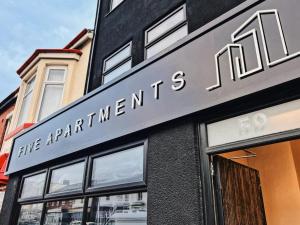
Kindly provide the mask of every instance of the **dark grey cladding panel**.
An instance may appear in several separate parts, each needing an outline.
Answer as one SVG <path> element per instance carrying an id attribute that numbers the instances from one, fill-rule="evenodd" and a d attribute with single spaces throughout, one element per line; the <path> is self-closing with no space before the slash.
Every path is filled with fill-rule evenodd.
<path id="1" fill-rule="evenodd" d="M 299 77 L 300 71 L 299 63 L 300 39 L 299 25 L 300 17 L 300 0 L 294 0 L 284 1 L 280 0 L 266 0 L 239 15 L 207 32 L 217 22 L 215 22 L 192 34 L 187 38 L 175 49 L 157 60 L 151 60 L 141 65 L 138 70 L 133 69 L 132 73 L 125 76 L 113 85 L 101 87 L 68 108 L 15 139 L 8 170 L 9 174 L 86 148 L 101 143 L 180 117 L 268 88 L 294 79 Z M 98 122 L 99 110 L 104 108 L 110 106 L 110 119 L 102 123 Z M 141 89 L 143 96 L 143 106 L 136 105 L 136 109 L 132 109 L 132 93 L 138 94 Z M 254 1 L 248 1 L 216 21 L 221 22 L 246 5 Z M 58 131 L 58 140 L 46 145 L 49 134 L 55 135 Z M 164 82 L 159 85 L 159 99 L 155 98 L 154 84 L 159 81 Z M 116 117 L 116 104 L 123 105 L 117 111 L 123 112 Z M 177 79 L 172 81 L 173 74 L 179 71 L 185 72 L 183 77 L 180 72 L 176 75 Z M 89 128 L 89 120 L 93 116 L 93 125 Z M 179 79 L 185 79 L 185 87 L 180 87 L 182 80 Z M 71 127 L 71 137 L 68 131 L 68 123 Z M 217 80 L 217 73 L 220 77 L 219 86 Z M 97 113 L 94 117 L 91 113 Z M 31 143 L 35 142 L 35 146 Z"/>

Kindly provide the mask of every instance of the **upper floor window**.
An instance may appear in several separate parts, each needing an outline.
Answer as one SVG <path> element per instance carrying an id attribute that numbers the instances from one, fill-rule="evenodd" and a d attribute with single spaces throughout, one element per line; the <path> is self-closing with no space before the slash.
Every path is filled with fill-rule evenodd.
<path id="1" fill-rule="evenodd" d="M 33 89 L 35 81 L 35 76 L 30 80 L 28 81 L 26 86 L 22 102 L 22 104 L 17 125 L 18 126 L 24 123 L 26 120 L 28 116 L 28 113 L 31 100 L 33 91 Z"/>
<path id="2" fill-rule="evenodd" d="M 186 9 L 185 5 L 183 5 L 166 17 L 145 31 L 145 58 L 149 58 L 178 41 L 179 40 L 188 35 L 188 28 L 186 16 Z"/>
<path id="3" fill-rule="evenodd" d="M 11 114 L 6 118 L 5 127 L 5 131 L 4 136 L 6 136 L 7 135 L 10 128 L 11 123 L 12 119 L 12 114 Z"/>
<path id="4" fill-rule="evenodd" d="M 127 71 L 132 67 L 132 63 L 131 50 L 132 47 L 130 42 L 105 59 L 103 65 L 103 82 L 104 84 L 112 80 Z"/>
<path id="5" fill-rule="evenodd" d="M 110 5 L 110 11 L 111 11 L 124 1 L 125 0 L 111 0 Z"/>
<path id="6" fill-rule="evenodd" d="M 38 114 L 38 121 L 46 117 L 60 108 L 62 103 L 63 92 L 66 74 L 67 70 L 66 67 L 48 67 L 47 70 L 46 78 L 43 87 L 42 95 L 40 104 L 40 108 Z"/>

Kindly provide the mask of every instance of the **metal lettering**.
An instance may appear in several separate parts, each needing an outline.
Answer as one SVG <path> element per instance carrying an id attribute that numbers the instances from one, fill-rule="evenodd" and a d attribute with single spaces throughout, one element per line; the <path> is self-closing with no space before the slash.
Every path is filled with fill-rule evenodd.
<path id="1" fill-rule="evenodd" d="M 134 93 L 132 95 L 132 103 L 131 107 L 132 109 L 136 109 L 136 104 L 140 105 L 138 106 L 143 106 L 143 91 L 141 90 L 139 90 L 139 94 L 138 95 Z"/>
<path id="2" fill-rule="evenodd" d="M 110 106 L 106 106 L 106 107 L 105 109 L 101 108 L 99 112 L 99 122 L 101 123 L 106 121 L 110 119 Z"/>
<path id="3" fill-rule="evenodd" d="M 172 76 L 172 82 L 175 83 L 175 84 L 172 85 L 172 90 L 177 91 L 178 91 L 184 88 L 186 83 L 186 82 L 183 77 L 185 76 L 185 73 L 181 71 L 179 71 L 175 73 Z M 179 85 L 174 85 L 177 84 Z"/>
<path id="4" fill-rule="evenodd" d="M 163 82 L 164 81 L 160 80 L 156 82 L 150 85 L 152 86 L 150 87 L 154 88 L 154 97 L 155 99 L 159 99 L 159 85 L 163 84 Z"/>
<path id="5" fill-rule="evenodd" d="M 83 125 L 84 120 L 82 119 L 77 119 L 75 123 L 75 128 L 74 129 L 75 133 L 78 133 L 79 131 L 83 131 L 82 125 Z"/>
<path id="6" fill-rule="evenodd" d="M 125 111 L 121 109 L 124 109 L 125 107 L 125 105 L 123 104 L 126 100 L 127 99 L 123 98 L 121 99 L 120 99 L 116 101 L 115 112 L 115 116 L 119 116 L 125 113 Z"/>

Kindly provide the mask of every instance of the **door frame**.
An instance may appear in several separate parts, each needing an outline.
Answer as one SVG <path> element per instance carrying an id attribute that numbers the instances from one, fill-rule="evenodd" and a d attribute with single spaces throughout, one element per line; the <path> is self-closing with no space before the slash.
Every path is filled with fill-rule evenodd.
<path id="1" fill-rule="evenodd" d="M 197 123 L 196 127 L 198 135 L 198 140 L 200 164 L 200 181 L 202 185 L 202 195 L 204 222 L 205 225 L 223 225 L 224 221 L 222 216 L 218 215 L 221 212 L 219 208 L 220 206 L 218 198 L 215 193 L 214 184 L 213 174 L 212 157 L 217 154 L 239 150 L 271 144 L 292 140 L 300 138 L 300 129 L 289 130 L 284 132 L 267 135 L 246 140 L 239 141 L 214 147 L 209 147 L 208 143 L 208 139 L 207 124 L 213 122 L 221 121 L 225 119 L 235 117 L 233 116 L 241 115 L 274 106 L 294 100 L 296 98 L 288 98 L 283 101 L 281 100 L 274 102 L 271 104 L 265 104 L 251 109 L 245 110 L 241 110 L 233 115 L 227 115 L 220 117 L 216 119 L 203 121 Z"/>

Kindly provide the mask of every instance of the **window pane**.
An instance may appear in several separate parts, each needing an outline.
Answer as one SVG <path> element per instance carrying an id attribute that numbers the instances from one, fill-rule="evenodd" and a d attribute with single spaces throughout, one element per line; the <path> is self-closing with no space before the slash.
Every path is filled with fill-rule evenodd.
<path id="1" fill-rule="evenodd" d="M 130 69 L 131 69 L 131 63 L 132 63 L 130 59 L 129 61 L 123 64 L 114 70 L 109 73 L 105 74 L 104 77 L 104 84 L 116 78 Z"/>
<path id="2" fill-rule="evenodd" d="M 11 115 L 10 117 L 6 119 L 5 128 L 5 132 L 4 136 L 6 136 L 7 135 L 10 128 L 12 117 Z"/>
<path id="3" fill-rule="evenodd" d="M 122 2 L 125 0 L 111 0 L 111 10 L 112 10 L 116 7 Z"/>
<path id="4" fill-rule="evenodd" d="M 188 30 L 187 25 L 184 25 L 184 26 L 175 31 L 171 34 L 160 41 L 147 49 L 146 48 L 147 54 L 147 58 L 149 58 L 154 55 L 158 53 L 164 49 L 170 46 L 187 35 L 188 34 Z"/>
<path id="5" fill-rule="evenodd" d="M 21 198 L 29 198 L 41 196 L 43 195 L 44 185 L 45 185 L 46 173 L 42 173 L 40 174 L 28 177 L 24 179 L 22 191 Z"/>
<path id="6" fill-rule="evenodd" d="M 28 117 L 28 113 L 31 100 L 32 96 L 32 92 L 30 92 L 30 93 L 26 95 L 23 99 L 23 100 L 20 113 L 17 125 L 19 126 L 25 122 L 26 122 L 26 121 Z"/>
<path id="7" fill-rule="evenodd" d="M 44 225 L 81 225 L 83 212 L 83 207 L 84 203 L 83 199 L 76 199 L 74 200 L 69 200 L 61 201 L 49 202 L 46 204 L 46 208 L 45 219 Z"/>
<path id="8" fill-rule="evenodd" d="M 49 193 L 66 192 L 66 191 L 81 190 L 82 188 L 82 184 L 84 171 L 84 167 L 85 163 L 81 162 L 76 164 L 53 170 L 51 174 L 51 178 L 49 190 Z"/>
<path id="9" fill-rule="evenodd" d="M 166 32 L 174 27 L 179 24 L 185 21 L 185 17 L 184 8 L 183 8 L 177 12 L 173 15 L 161 23 L 157 26 L 148 31 L 147 36 L 147 43 L 149 43 L 151 42 L 160 36 L 166 33 Z"/>
<path id="10" fill-rule="evenodd" d="M 143 181 L 143 177 L 144 169 L 143 171 L 144 163 L 144 151 L 143 146 L 139 146 L 132 149 L 112 154 L 97 158 L 93 159 L 93 165 L 91 183 L 91 187 L 103 187 L 130 183 Z"/>
<path id="11" fill-rule="evenodd" d="M 65 69 L 49 69 L 48 80 L 49 81 L 58 81 L 62 82 L 64 81 Z"/>
<path id="12" fill-rule="evenodd" d="M 63 91 L 64 86 L 63 85 L 59 85 L 47 84 L 45 87 L 43 96 L 41 104 L 39 117 L 38 119 L 40 120 L 46 117 L 59 109 L 61 105 L 61 102 Z"/>
<path id="13" fill-rule="evenodd" d="M 88 207 L 87 224 L 100 225 L 147 225 L 147 192 L 142 193 L 136 193 L 123 195 L 119 195 L 90 198 Z"/>
<path id="14" fill-rule="evenodd" d="M 18 221 L 18 225 L 40 225 L 41 217 L 43 206 L 42 202 L 38 204 L 24 205 L 21 206 L 21 208 L 20 213 Z"/>
<path id="15" fill-rule="evenodd" d="M 104 63 L 104 72 L 110 69 L 114 66 L 120 63 L 126 59 L 131 56 L 131 45 L 128 45 L 128 46 L 116 54 L 111 57 L 112 58 L 108 57 L 108 58 Z"/>
<path id="16" fill-rule="evenodd" d="M 34 83 L 35 81 L 35 77 L 33 78 L 29 81 L 28 82 L 25 89 L 25 94 L 24 95 L 28 94 L 29 92 L 33 90 Z"/>

